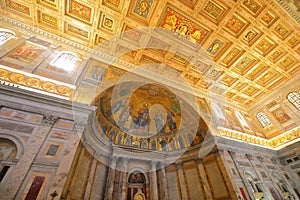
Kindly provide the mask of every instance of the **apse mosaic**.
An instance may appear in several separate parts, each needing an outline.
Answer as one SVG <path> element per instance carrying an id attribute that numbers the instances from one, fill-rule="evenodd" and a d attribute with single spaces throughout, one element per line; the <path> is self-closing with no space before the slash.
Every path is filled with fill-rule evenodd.
<path id="1" fill-rule="evenodd" d="M 129 82 L 122 84 L 121 88 L 117 88 L 117 92 L 115 95 L 116 86 L 108 89 L 96 99 L 97 113 L 97 117 L 100 127 L 100 136 L 105 137 L 110 141 L 116 144 L 131 146 L 148 149 L 157 150 L 166 150 L 168 142 L 170 144 L 168 148 L 178 149 L 198 144 L 203 140 L 206 130 L 203 120 L 201 120 L 202 126 L 198 132 L 193 129 L 199 122 L 193 118 L 192 113 L 196 112 L 186 103 L 182 103 L 172 91 L 159 85 L 153 84 L 145 84 L 137 88 Z M 180 137 L 176 136 L 177 132 L 183 129 L 187 134 Z M 183 137 L 189 137 L 186 135 L 190 135 L 190 144 Z M 188 114 L 184 120 L 182 117 L 182 113 Z"/>
<path id="2" fill-rule="evenodd" d="M 170 33 L 180 36 L 182 36 L 189 40 L 193 42 L 202 43 L 206 38 L 209 34 L 209 29 L 201 25 L 197 24 L 176 11 L 169 7 L 167 7 L 166 11 L 162 20 L 160 27 L 167 29 L 168 30 L 173 32 Z"/>

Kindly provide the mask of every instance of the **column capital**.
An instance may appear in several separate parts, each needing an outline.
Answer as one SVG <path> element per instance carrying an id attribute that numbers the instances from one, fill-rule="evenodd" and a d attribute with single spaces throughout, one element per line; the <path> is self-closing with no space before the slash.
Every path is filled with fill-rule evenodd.
<path id="1" fill-rule="evenodd" d="M 49 115 L 43 115 L 42 124 L 54 125 L 58 120 L 60 118 L 55 116 Z"/>
<path id="2" fill-rule="evenodd" d="M 150 166 L 151 164 L 151 171 L 156 171 L 157 167 L 157 162 L 155 161 L 151 161 Z"/>
<path id="3" fill-rule="evenodd" d="M 178 169 L 182 169 L 183 168 L 183 164 L 181 163 L 176 163 L 177 170 Z"/>

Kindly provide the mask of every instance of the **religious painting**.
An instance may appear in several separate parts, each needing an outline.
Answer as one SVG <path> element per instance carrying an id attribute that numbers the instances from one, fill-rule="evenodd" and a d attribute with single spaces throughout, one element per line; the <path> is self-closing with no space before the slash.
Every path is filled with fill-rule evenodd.
<path id="1" fill-rule="evenodd" d="M 19 46 L 11 52 L 8 55 L 9 58 L 12 58 L 28 64 L 32 63 L 35 59 L 39 57 L 45 50 L 46 49 L 39 46 L 29 43 L 25 42 Z"/>
<path id="2" fill-rule="evenodd" d="M 244 52 L 241 48 L 237 47 L 235 47 L 222 59 L 221 63 L 227 67 L 229 67 L 231 64 L 232 63 Z"/>
<path id="3" fill-rule="evenodd" d="M 272 112 L 272 113 L 278 121 L 282 124 L 288 121 L 289 119 L 290 121 L 290 118 L 288 114 L 284 112 L 282 108 L 279 108 L 273 111 Z"/>
<path id="4" fill-rule="evenodd" d="M 255 0 L 244 0 L 242 4 L 243 7 L 250 13 L 254 16 L 257 16 L 261 10 L 262 8 L 262 7 L 261 3 Z"/>
<path id="5" fill-rule="evenodd" d="M 121 11 L 121 9 L 123 5 L 124 0 L 103 0 L 103 3 L 104 5 L 110 7 L 108 8 L 112 8 L 112 9 L 117 11 Z"/>
<path id="6" fill-rule="evenodd" d="M 20 4 L 16 2 L 10 0 L 6 0 L 6 6 L 12 9 L 22 13 L 30 16 L 30 8 L 22 4 Z"/>
<path id="7" fill-rule="evenodd" d="M 212 44 L 208 47 L 207 52 L 213 56 L 215 56 L 224 46 L 225 42 L 221 41 L 221 40 L 217 38 L 211 43 Z"/>
<path id="8" fill-rule="evenodd" d="M 162 19 L 160 26 L 161 27 L 169 31 L 173 34 L 179 37 L 179 38 L 182 37 L 189 40 L 190 41 L 196 43 L 201 43 L 206 39 L 209 34 L 209 29 L 192 21 L 184 16 L 173 9 L 169 7 L 167 7 L 167 8 Z"/>
<path id="9" fill-rule="evenodd" d="M 210 17 L 217 23 L 219 21 L 226 11 L 226 8 L 217 3 L 213 1 L 207 1 L 209 2 L 205 5 L 204 10 L 208 15 Z M 206 14 L 205 17 L 207 17 Z"/>
<path id="10" fill-rule="evenodd" d="M 134 10 L 134 14 L 135 13 L 143 17 L 143 18 L 147 18 L 153 3 L 153 0 L 137 0 L 136 3 Z"/>
<path id="11" fill-rule="evenodd" d="M 269 10 L 269 11 L 264 14 L 263 15 L 260 20 L 261 23 L 267 27 L 269 27 L 273 25 L 274 23 L 278 18 L 273 12 Z"/>
<path id="12" fill-rule="evenodd" d="M 282 24 L 278 24 L 274 29 L 273 31 L 275 34 L 276 35 L 281 39 L 283 40 L 292 32 L 291 30 L 287 28 L 287 26 Z"/>
<path id="13" fill-rule="evenodd" d="M 100 82 L 104 81 L 106 76 L 107 70 L 107 64 L 104 63 L 93 59 L 89 61 L 88 64 L 85 76 L 84 75 L 84 79 L 93 82 Z"/>
<path id="14" fill-rule="evenodd" d="M 144 174 L 138 171 L 134 171 L 136 172 L 132 172 L 129 177 L 128 179 L 128 183 L 143 184 L 145 183 L 145 178 Z"/>
<path id="15" fill-rule="evenodd" d="M 83 37 L 87 39 L 89 38 L 89 32 L 82 29 L 78 27 L 71 24 L 67 24 L 66 27 L 66 32 L 69 33 L 74 34 L 78 36 Z"/>
<path id="16" fill-rule="evenodd" d="M 266 37 L 259 41 L 259 43 L 255 46 L 255 50 L 261 54 L 264 55 L 268 54 L 271 50 L 277 46 L 277 44 L 269 38 L 267 37 Z"/>
<path id="17" fill-rule="evenodd" d="M 85 22 L 89 23 L 91 22 L 92 12 L 92 8 L 81 3 L 81 2 L 73 0 L 68 0 L 67 8 L 66 13 L 70 16 Z"/>
<path id="18" fill-rule="evenodd" d="M 235 13 L 226 23 L 225 26 L 225 30 L 226 30 L 230 33 L 237 37 L 248 25 L 248 22 L 240 16 L 239 15 Z"/>

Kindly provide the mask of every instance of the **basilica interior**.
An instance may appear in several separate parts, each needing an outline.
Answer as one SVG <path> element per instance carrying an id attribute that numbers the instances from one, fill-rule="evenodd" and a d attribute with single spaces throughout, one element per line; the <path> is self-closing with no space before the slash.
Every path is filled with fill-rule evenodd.
<path id="1" fill-rule="evenodd" d="M 300 0 L 0 0 L 0 199 L 7 200 L 209 200 L 267 200 L 300 199 Z"/>

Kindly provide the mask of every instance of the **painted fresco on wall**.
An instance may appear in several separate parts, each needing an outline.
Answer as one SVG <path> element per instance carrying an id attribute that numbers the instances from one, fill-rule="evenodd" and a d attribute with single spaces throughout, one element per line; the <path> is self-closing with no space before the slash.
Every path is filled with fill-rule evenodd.
<path id="1" fill-rule="evenodd" d="M 28 43 L 25 42 L 19 46 L 14 50 L 10 53 L 8 55 L 9 58 L 12 58 L 23 62 L 29 64 L 31 63 L 45 51 L 45 49 L 41 47 Z"/>
<path id="2" fill-rule="evenodd" d="M 105 80 L 106 75 L 107 71 L 107 64 L 103 63 L 99 61 L 95 60 L 92 59 L 88 64 L 87 69 L 85 76 L 85 79 L 94 82 L 100 82 L 104 80 Z"/>
<path id="3" fill-rule="evenodd" d="M 288 114 L 284 112 L 281 108 L 277 108 L 279 109 L 274 110 L 272 113 L 281 124 L 287 122 L 289 119 L 290 121 L 290 118 Z"/>

